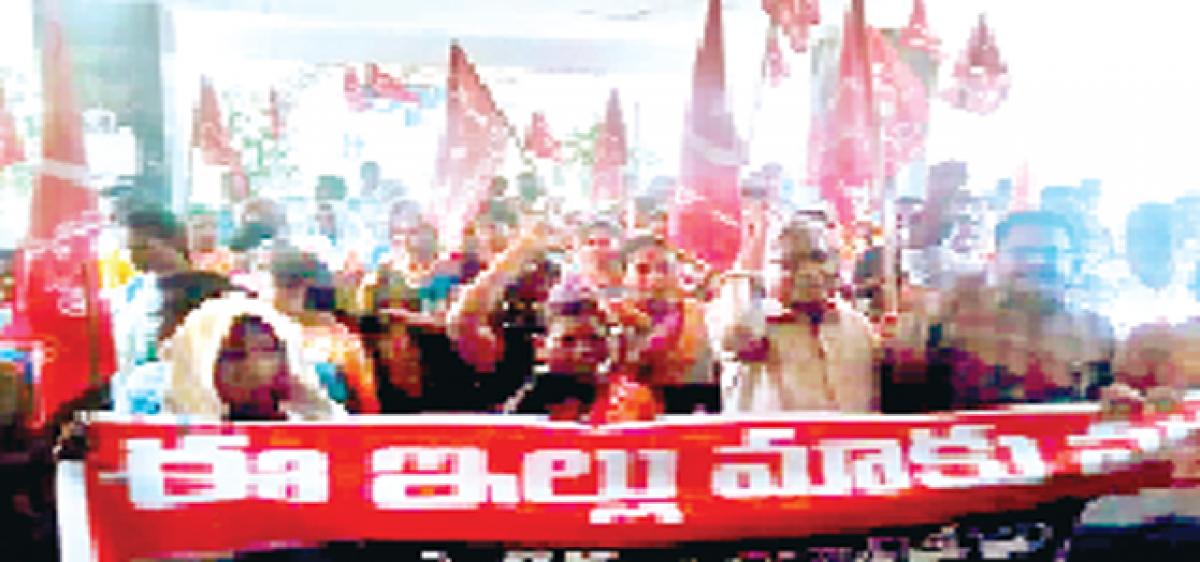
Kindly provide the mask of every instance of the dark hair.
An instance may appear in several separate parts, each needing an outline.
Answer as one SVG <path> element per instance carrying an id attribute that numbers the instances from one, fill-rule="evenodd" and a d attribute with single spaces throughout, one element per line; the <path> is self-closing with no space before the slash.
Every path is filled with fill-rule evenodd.
<path id="1" fill-rule="evenodd" d="M 1061 230 L 1066 233 L 1071 249 L 1078 248 L 1077 233 L 1072 223 L 1059 213 L 1047 211 L 1022 211 L 1009 214 L 995 228 L 996 247 L 1001 247 L 1014 227 L 1023 226 L 1030 226 Z"/>
<path id="2" fill-rule="evenodd" d="M 164 296 L 163 311 L 163 321 L 160 333 L 160 337 L 168 337 L 185 320 L 186 316 L 196 309 L 207 299 L 219 296 L 224 292 L 232 290 L 233 286 L 227 278 L 216 273 L 197 271 L 179 273 L 160 278 L 159 287 Z"/>
<path id="3" fill-rule="evenodd" d="M 167 243 L 174 249 L 184 252 L 187 248 L 187 242 L 185 230 L 171 211 L 160 207 L 143 207 L 131 211 L 125 218 L 125 226 L 131 230 L 135 230 L 144 235 Z"/>
<path id="4" fill-rule="evenodd" d="M 273 278 L 277 284 L 296 284 L 302 282 L 319 287 L 333 287 L 333 277 L 328 267 L 318 259 L 316 255 L 309 252 L 303 252 L 294 248 L 281 248 L 274 253 L 271 266 Z"/>

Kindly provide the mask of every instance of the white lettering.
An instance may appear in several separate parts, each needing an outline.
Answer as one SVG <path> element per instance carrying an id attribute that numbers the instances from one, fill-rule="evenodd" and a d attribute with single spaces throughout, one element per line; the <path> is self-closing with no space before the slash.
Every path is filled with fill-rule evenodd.
<path id="1" fill-rule="evenodd" d="M 408 510 L 431 509 L 470 509 L 476 507 L 485 500 L 487 477 L 487 464 L 485 452 L 477 448 L 445 448 L 389 447 L 373 451 L 371 462 L 372 470 L 375 475 L 371 487 L 372 500 L 380 509 Z M 416 464 L 417 473 L 407 472 L 408 465 Z"/>
<path id="2" fill-rule="evenodd" d="M 564 558 L 564 562 L 601 562 L 613 560 L 617 560 L 619 557 L 618 553 L 613 551 L 567 551 Z"/>
<path id="3" fill-rule="evenodd" d="M 656 523 L 678 525 L 683 523 L 683 515 L 676 502 L 641 502 L 631 505 L 612 505 L 598 506 L 592 509 L 589 514 L 590 523 L 596 525 L 605 525 L 617 523 L 626 523 L 651 516 Z"/>
<path id="4" fill-rule="evenodd" d="M 986 434 L 988 426 L 970 425 L 956 425 L 936 436 L 929 428 L 913 429 L 910 433 L 912 441 L 910 452 L 910 462 L 924 467 L 914 471 L 917 482 L 928 487 L 937 489 L 962 488 L 980 485 L 998 484 L 1004 475 L 1003 465 L 993 456 L 994 448 Z M 952 469 L 966 469 L 966 474 L 951 474 Z"/>
<path id="5" fill-rule="evenodd" d="M 794 430 L 785 428 L 755 428 L 746 430 L 741 446 L 717 448 L 717 454 L 757 454 L 770 453 L 780 455 L 781 477 L 776 479 L 768 463 L 718 463 L 714 470 L 712 478 L 712 489 L 715 496 L 733 499 L 756 498 L 803 495 L 809 492 L 809 477 L 807 467 L 807 447 L 791 445 L 778 445 L 776 441 L 790 441 L 794 439 Z"/>
<path id="6" fill-rule="evenodd" d="M 321 503 L 329 501 L 328 470 L 328 458 L 325 453 L 315 450 L 291 449 L 275 449 L 262 452 L 255 459 L 256 473 L 253 477 L 258 498 L 288 501 L 298 503 Z"/>
<path id="7" fill-rule="evenodd" d="M 1035 484 L 1045 479 L 1050 472 L 1042 456 L 1037 441 L 1026 436 L 1010 435 L 1002 435 L 997 438 L 999 446 L 1008 449 L 1012 465 L 1015 470 L 1007 475 L 1005 480 L 1014 483 Z"/>
<path id="8" fill-rule="evenodd" d="M 534 451 L 526 454 L 523 460 L 523 474 L 524 500 L 543 503 L 592 503 L 596 501 L 595 496 L 557 494 L 554 489 L 554 480 L 571 479 L 587 475 L 590 471 L 591 458 L 586 452 L 572 449 L 549 449 Z"/>
<path id="9" fill-rule="evenodd" d="M 1097 474 L 1106 471 L 1110 465 L 1122 465 L 1132 462 L 1135 448 L 1145 453 L 1153 452 L 1161 448 L 1161 437 L 1156 428 L 1144 428 L 1134 427 L 1129 421 L 1113 421 L 1092 423 L 1085 434 L 1068 436 L 1068 446 L 1085 448 L 1077 453 L 1083 474 Z"/>
<path id="10" fill-rule="evenodd" d="M 823 455 L 824 484 L 812 490 L 816 495 L 849 495 L 858 490 L 872 495 L 893 493 L 911 486 L 909 475 L 904 465 L 901 447 L 897 439 L 823 439 L 818 446 Z"/>
<path id="11" fill-rule="evenodd" d="M 239 449 L 248 445 L 248 437 L 244 435 L 220 435 L 206 436 L 194 435 L 181 438 L 181 446 L 174 449 L 164 449 L 161 440 L 153 438 L 128 439 L 126 443 L 130 501 L 139 508 L 148 510 L 171 509 L 183 504 L 205 503 L 246 499 L 249 494 L 248 454 Z"/>
<path id="12" fill-rule="evenodd" d="M 671 499 L 677 495 L 676 476 L 677 452 L 668 450 L 639 450 L 638 455 L 646 462 L 647 468 L 646 486 L 641 489 L 631 489 L 628 482 L 629 472 L 629 456 L 626 451 L 601 449 L 596 452 L 597 461 L 601 464 L 600 477 L 600 497 L 611 500 L 622 499 Z"/>

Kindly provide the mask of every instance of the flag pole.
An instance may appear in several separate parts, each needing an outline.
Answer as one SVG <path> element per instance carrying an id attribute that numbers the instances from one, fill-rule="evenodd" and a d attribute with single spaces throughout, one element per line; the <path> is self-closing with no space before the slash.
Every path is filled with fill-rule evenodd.
<path id="1" fill-rule="evenodd" d="M 880 213 L 883 234 L 881 267 L 883 311 L 884 315 L 896 312 L 897 296 L 897 280 L 895 272 L 895 261 L 894 218 L 890 203 L 891 179 L 885 177 L 879 110 L 876 103 L 874 92 L 874 74 L 871 61 L 870 44 L 870 35 L 867 31 L 865 13 L 865 0 L 852 0 L 852 22 L 858 32 L 856 39 L 860 41 L 861 63 L 864 67 L 864 94 L 868 110 L 868 124 L 872 171 L 870 190 L 872 198 Z"/>

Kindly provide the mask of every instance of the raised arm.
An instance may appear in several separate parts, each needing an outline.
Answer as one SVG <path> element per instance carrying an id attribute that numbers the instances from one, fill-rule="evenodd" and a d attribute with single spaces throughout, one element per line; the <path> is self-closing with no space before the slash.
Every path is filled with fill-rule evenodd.
<path id="1" fill-rule="evenodd" d="M 535 251 L 546 244 L 548 230 L 544 224 L 539 224 L 526 229 L 506 250 L 499 254 L 471 284 L 464 288 L 451 306 L 447 319 L 447 334 L 455 344 L 458 352 L 463 359 L 480 371 L 491 372 L 503 355 L 503 338 L 494 332 L 488 317 L 497 307 L 503 296 L 505 287 L 516 279 L 522 267 L 533 255 Z"/>

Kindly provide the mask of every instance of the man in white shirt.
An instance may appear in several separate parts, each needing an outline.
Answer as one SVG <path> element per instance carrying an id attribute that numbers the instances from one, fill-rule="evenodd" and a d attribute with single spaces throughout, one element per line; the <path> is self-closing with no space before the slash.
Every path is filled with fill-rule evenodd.
<path id="1" fill-rule="evenodd" d="M 838 253 L 824 223 L 807 217 L 790 221 L 774 239 L 764 277 L 755 271 L 728 273 L 719 298 L 713 303 L 709 321 L 725 358 L 721 367 L 725 411 L 759 413 L 820 410 L 864 413 L 876 409 L 876 383 L 872 333 L 866 317 L 832 295 L 837 285 Z M 748 244 L 762 244 L 764 240 L 751 238 Z M 772 295 L 763 294 L 768 286 Z"/>

